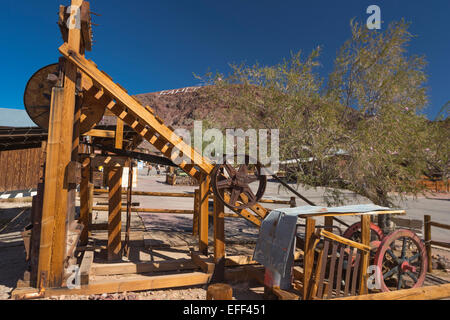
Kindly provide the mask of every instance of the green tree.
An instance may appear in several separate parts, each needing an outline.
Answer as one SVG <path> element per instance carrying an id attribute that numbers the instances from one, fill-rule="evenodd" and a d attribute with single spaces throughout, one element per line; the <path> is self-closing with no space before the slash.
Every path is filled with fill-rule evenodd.
<path id="1" fill-rule="evenodd" d="M 408 31 L 408 24 L 403 21 L 391 23 L 385 31 L 369 30 L 363 25 L 351 21 L 351 37 L 342 47 L 335 61 L 335 67 L 323 89 L 322 81 L 315 72 L 318 65 L 319 47 L 303 60 L 300 53 L 292 54 L 290 58 L 275 66 L 245 65 L 232 65 L 232 71 L 229 76 L 209 74 L 202 79 L 207 79 L 209 94 L 220 104 L 229 106 L 209 115 L 210 122 L 217 126 L 264 128 L 280 128 L 280 153 L 282 160 L 295 159 L 297 163 L 290 169 L 298 182 L 310 186 L 324 186 L 328 189 L 327 199 L 335 203 L 340 203 L 344 200 L 341 188 L 351 190 L 369 199 L 375 204 L 392 207 L 395 201 L 407 194 L 417 195 L 421 188 L 417 181 L 426 169 L 426 146 L 430 133 L 425 117 L 419 114 L 427 104 L 425 61 L 423 57 L 408 55 L 407 47 L 413 36 Z M 382 227 L 386 225 L 385 221 L 381 221 Z"/>

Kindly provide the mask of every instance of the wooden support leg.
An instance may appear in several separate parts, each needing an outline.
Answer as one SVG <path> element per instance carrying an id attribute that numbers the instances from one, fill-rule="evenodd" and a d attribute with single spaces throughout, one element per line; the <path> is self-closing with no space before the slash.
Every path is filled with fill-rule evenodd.
<path id="1" fill-rule="evenodd" d="M 334 218 L 332 217 L 327 216 L 324 218 L 325 222 L 325 228 L 324 228 L 326 231 L 333 232 L 333 224 Z"/>
<path id="2" fill-rule="evenodd" d="M 88 232 L 90 223 L 89 216 L 89 191 L 90 171 L 91 171 L 90 166 L 90 158 L 86 157 L 82 164 L 82 168 L 80 188 L 80 221 L 84 226 L 80 238 L 80 245 L 87 246 L 88 238 Z"/>
<path id="3" fill-rule="evenodd" d="M 305 238 L 304 259 L 304 280 L 303 295 L 303 299 L 308 299 L 309 289 L 311 284 L 310 283 L 312 272 L 314 260 L 314 240 L 313 235 L 315 231 L 315 220 L 312 218 L 306 218 Z"/>
<path id="4" fill-rule="evenodd" d="M 192 235 L 194 236 L 198 236 L 199 234 L 199 222 L 200 202 L 200 190 L 198 189 L 195 190 L 194 201 L 194 209 L 193 222 L 193 226 Z"/>
<path id="5" fill-rule="evenodd" d="M 360 281 L 360 294 L 367 294 L 367 270 L 369 263 L 370 253 L 365 251 L 361 253 L 361 258 Z M 361 243 L 368 246 L 370 245 L 370 215 L 361 215 Z"/>
<path id="6" fill-rule="evenodd" d="M 65 246 L 66 229 L 67 201 L 68 195 L 67 190 L 64 186 L 65 170 L 71 158 L 71 145 L 72 147 L 71 134 L 69 141 L 64 135 L 62 130 L 63 124 L 64 96 L 64 89 L 54 87 L 52 93 L 50 120 L 46 158 L 45 183 L 42 214 L 40 243 L 38 273 L 38 286 L 42 285 L 46 287 L 50 286 L 57 287 L 62 285 L 63 265 Z M 67 143 L 64 147 L 63 140 Z"/>
<path id="7" fill-rule="evenodd" d="M 425 215 L 424 218 L 424 230 L 425 244 L 427 252 L 428 266 L 427 271 L 431 273 L 433 271 L 432 266 L 432 257 L 431 238 L 431 216 L 429 215 Z"/>
<path id="8" fill-rule="evenodd" d="M 108 261 L 121 260 L 121 195 L 122 187 L 121 189 L 122 179 L 122 167 L 118 166 L 110 168 L 108 176 L 109 194 L 109 206 L 108 229 Z"/>
<path id="9" fill-rule="evenodd" d="M 208 221 L 209 211 L 208 207 L 209 203 L 210 178 L 209 175 L 205 175 L 202 180 L 200 186 L 200 203 L 199 226 L 199 250 L 203 255 L 208 256 Z"/>
<path id="10" fill-rule="evenodd" d="M 225 240 L 224 217 L 224 204 L 214 195 L 214 258 L 216 266 L 215 268 L 214 281 L 220 282 L 224 282 L 225 272 Z"/>

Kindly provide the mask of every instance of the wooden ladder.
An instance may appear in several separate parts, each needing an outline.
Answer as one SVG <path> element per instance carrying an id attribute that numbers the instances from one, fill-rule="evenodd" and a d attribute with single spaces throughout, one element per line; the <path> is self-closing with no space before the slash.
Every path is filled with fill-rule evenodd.
<path id="1" fill-rule="evenodd" d="M 208 158 L 204 157 L 174 133 L 173 128 L 166 126 L 161 118 L 154 114 L 154 111 L 148 106 L 144 106 L 136 99 L 128 94 L 126 90 L 118 84 L 106 73 L 98 69 L 96 64 L 78 53 L 70 49 L 69 44 L 65 43 L 58 49 L 62 55 L 70 62 L 77 66 L 83 73 L 89 77 L 92 81 L 83 81 L 83 88 L 89 97 L 94 97 L 97 105 L 107 109 L 129 126 L 156 148 L 165 156 L 170 159 L 189 175 L 199 181 L 206 175 L 210 175 L 214 166 Z M 260 205 L 256 204 L 250 208 L 252 212 L 244 210 L 233 210 L 247 220 L 259 227 L 262 221 L 269 211 Z M 242 193 L 241 197 L 245 202 L 245 195 Z M 186 162 L 184 157 L 188 158 L 190 161 Z M 228 195 L 225 195 L 226 201 Z"/>

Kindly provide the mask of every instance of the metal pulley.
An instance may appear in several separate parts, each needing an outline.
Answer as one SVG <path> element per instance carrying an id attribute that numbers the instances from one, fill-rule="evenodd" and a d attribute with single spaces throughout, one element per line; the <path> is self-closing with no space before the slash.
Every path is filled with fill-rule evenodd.
<path id="1" fill-rule="evenodd" d="M 253 206 L 261 199 L 264 194 L 267 182 L 266 176 L 262 174 L 262 167 L 260 163 L 255 161 L 250 162 L 250 157 L 246 155 L 244 164 L 234 165 L 227 163 L 227 158 L 225 155 L 223 163 L 216 165 L 211 174 L 211 186 L 215 195 L 224 205 L 233 210 L 240 210 L 249 208 Z"/>

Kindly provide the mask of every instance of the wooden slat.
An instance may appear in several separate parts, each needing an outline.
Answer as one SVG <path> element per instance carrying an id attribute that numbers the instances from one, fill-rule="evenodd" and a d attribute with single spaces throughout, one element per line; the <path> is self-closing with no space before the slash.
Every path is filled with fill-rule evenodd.
<path id="1" fill-rule="evenodd" d="M 321 230 L 320 233 L 323 236 L 327 238 L 338 242 L 344 244 L 354 247 L 366 252 L 370 252 L 370 246 L 361 244 L 357 242 L 348 239 L 324 230 Z"/>
<path id="2" fill-rule="evenodd" d="M 339 254 L 339 258 L 337 270 L 337 278 L 336 283 L 337 281 L 336 290 L 336 297 L 340 297 L 341 293 L 341 283 L 343 270 L 344 252 L 344 246 L 342 245 L 341 244 Z"/>
<path id="3" fill-rule="evenodd" d="M 352 282 L 351 289 L 351 295 L 356 295 L 357 284 L 359 268 L 361 258 L 361 254 L 358 250 L 354 261 L 353 272 Z"/>
<path id="4" fill-rule="evenodd" d="M 329 276 L 328 281 L 329 285 L 327 295 L 328 298 L 332 298 L 332 292 L 334 280 L 335 272 L 335 267 L 337 255 L 338 244 L 333 242 L 332 247 L 332 254 L 331 258 Z"/>
<path id="5" fill-rule="evenodd" d="M 350 284 L 351 280 L 351 272 L 352 266 L 351 268 L 353 257 L 353 249 L 350 247 L 348 247 L 347 263 L 346 267 L 345 282 L 344 292 L 344 296 L 347 296 L 349 293 Z"/>
<path id="6" fill-rule="evenodd" d="M 319 276 L 318 283 L 318 287 L 316 295 L 318 298 L 322 298 L 323 294 L 323 291 L 322 291 L 324 283 L 325 274 L 327 266 L 328 254 L 330 241 L 326 240 L 325 239 L 324 245 L 322 259 Z"/>

